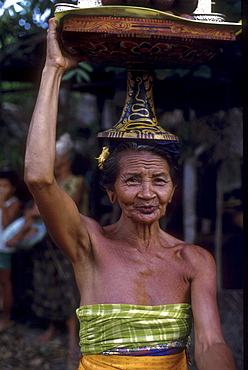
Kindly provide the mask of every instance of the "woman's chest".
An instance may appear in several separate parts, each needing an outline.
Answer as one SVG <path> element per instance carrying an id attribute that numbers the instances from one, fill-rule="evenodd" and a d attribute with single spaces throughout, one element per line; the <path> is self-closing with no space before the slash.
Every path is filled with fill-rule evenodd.
<path id="1" fill-rule="evenodd" d="M 122 251 L 122 253 L 110 252 L 106 255 L 104 254 L 98 259 L 97 268 L 95 269 L 96 279 L 99 283 L 100 292 L 114 303 L 129 303 L 147 305 L 157 305 L 173 303 L 189 302 L 190 298 L 190 286 L 187 263 L 173 253 L 163 253 L 161 252 L 149 254 L 143 254 L 138 251 L 130 253 L 126 253 Z"/>

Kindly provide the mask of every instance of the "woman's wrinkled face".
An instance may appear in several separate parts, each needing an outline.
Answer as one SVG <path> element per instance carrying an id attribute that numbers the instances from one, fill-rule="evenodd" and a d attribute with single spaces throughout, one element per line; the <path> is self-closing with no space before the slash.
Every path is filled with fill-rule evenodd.
<path id="1" fill-rule="evenodd" d="M 71 165 L 71 162 L 66 154 L 61 155 L 57 154 L 56 154 L 54 167 L 54 171 L 55 177 L 61 176 L 64 172 L 69 170 Z"/>
<path id="2" fill-rule="evenodd" d="M 170 174 L 170 170 L 168 162 L 161 157 L 152 153 L 145 151 L 136 152 L 128 150 L 121 153 L 118 166 L 119 170 L 113 190 L 107 190 L 110 198 L 118 201 L 124 215 L 136 222 L 148 224 L 160 219 L 166 212 L 167 204 L 171 202 L 174 191 L 174 188 Z"/>

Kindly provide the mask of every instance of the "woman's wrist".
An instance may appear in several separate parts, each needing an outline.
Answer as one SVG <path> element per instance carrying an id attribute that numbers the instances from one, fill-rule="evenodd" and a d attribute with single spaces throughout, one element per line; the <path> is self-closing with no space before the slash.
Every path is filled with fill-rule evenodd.
<path id="1" fill-rule="evenodd" d="M 65 72 L 66 72 L 66 68 L 65 68 L 61 66 L 57 66 L 53 64 L 46 63 L 43 69 L 42 74 L 45 78 L 47 76 L 51 78 L 51 77 L 55 77 L 62 78 Z"/>

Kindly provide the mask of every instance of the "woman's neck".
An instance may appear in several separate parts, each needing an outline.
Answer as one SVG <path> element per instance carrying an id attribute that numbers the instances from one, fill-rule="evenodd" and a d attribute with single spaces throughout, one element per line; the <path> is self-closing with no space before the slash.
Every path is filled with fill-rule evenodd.
<path id="1" fill-rule="evenodd" d="M 152 224 L 146 224 L 134 223 L 131 219 L 125 220 L 121 217 L 119 221 L 105 230 L 109 231 L 112 236 L 134 246 L 139 252 L 143 253 L 147 252 L 159 242 L 159 235 L 161 230 L 159 225 L 159 221 L 157 221 Z"/>

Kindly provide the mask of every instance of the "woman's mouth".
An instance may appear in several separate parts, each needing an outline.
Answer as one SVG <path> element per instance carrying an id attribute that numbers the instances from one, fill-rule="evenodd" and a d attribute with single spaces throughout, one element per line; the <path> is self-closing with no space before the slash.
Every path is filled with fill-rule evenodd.
<path id="1" fill-rule="evenodd" d="M 137 207 L 139 211 L 145 214 L 149 214 L 154 212 L 154 210 L 158 207 L 154 206 L 139 206 L 141 207 Z"/>

